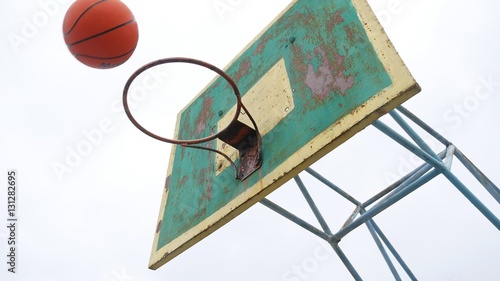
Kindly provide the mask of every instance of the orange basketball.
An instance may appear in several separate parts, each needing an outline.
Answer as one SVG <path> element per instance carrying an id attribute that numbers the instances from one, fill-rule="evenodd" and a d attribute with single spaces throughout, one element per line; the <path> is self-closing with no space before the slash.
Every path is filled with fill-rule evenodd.
<path id="1" fill-rule="evenodd" d="M 63 31 L 65 43 L 77 60 L 90 67 L 103 69 L 112 68 L 122 64 L 128 60 L 135 50 L 138 40 L 138 27 L 133 14 L 125 4 L 118 0 L 78 0 L 70 6 L 65 16 L 63 24 Z"/>

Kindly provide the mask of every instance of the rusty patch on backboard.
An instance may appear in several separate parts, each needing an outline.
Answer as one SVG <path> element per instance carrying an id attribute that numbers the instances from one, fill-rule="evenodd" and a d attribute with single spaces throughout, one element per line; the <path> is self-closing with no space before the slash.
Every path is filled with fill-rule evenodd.
<path id="1" fill-rule="evenodd" d="M 158 225 L 157 223 L 156 233 L 159 233 L 160 232 L 163 220 L 159 220 Z"/>
<path id="2" fill-rule="evenodd" d="M 195 121 L 195 132 L 196 136 L 198 136 L 203 133 L 206 129 L 207 121 L 211 116 L 211 107 L 213 103 L 213 98 L 211 97 L 204 97 L 203 99 L 203 103 L 201 111 L 198 115 Z"/>
<path id="3" fill-rule="evenodd" d="M 249 70 L 252 66 L 251 58 L 250 57 L 245 59 L 240 63 L 238 70 L 235 74 L 233 78 L 235 81 L 239 81 L 241 78 L 247 74 Z"/>
<path id="4" fill-rule="evenodd" d="M 184 176 L 183 176 L 179 183 L 179 187 L 180 185 L 181 187 L 185 185 L 186 181 L 188 180 L 188 176 L 186 175 Z"/>
<path id="5" fill-rule="evenodd" d="M 340 24 L 344 22 L 344 19 L 341 14 L 342 14 L 342 11 L 340 9 L 333 14 L 327 22 L 328 30 L 332 31 L 333 30 L 335 25 Z"/>
<path id="6" fill-rule="evenodd" d="M 253 55 L 257 55 L 261 53 L 265 48 L 266 43 L 267 45 L 268 38 L 267 36 L 263 38 L 262 39 L 257 46 L 253 54 Z"/>
<path id="7" fill-rule="evenodd" d="M 345 76 L 344 73 L 346 69 L 344 65 L 344 57 L 336 53 L 333 54 L 334 58 L 332 64 L 323 47 L 319 46 L 314 51 L 315 56 L 320 57 L 321 62 L 316 71 L 311 62 L 308 66 L 308 70 L 305 79 L 305 83 L 311 91 L 312 95 L 315 100 L 324 102 L 329 97 L 331 92 L 335 90 L 339 91 L 342 96 L 346 97 L 346 91 L 354 85 L 354 76 Z"/>
<path id="8" fill-rule="evenodd" d="M 167 176 L 165 184 L 165 192 L 168 192 L 170 187 L 171 178 L 170 174 L 169 176 Z"/>
<path id="9" fill-rule="evenodd" d="M 201 199 L 198 206 L 201 206 L 203 201 L 210 201 L 212 199 L 213 189 L 213 181 L 211 180 L 210 179 L 209 183 L 206 188 L 203 194 L 202 195 Z"/>
<path id="10" fill-rule="evenodd" d="M 334 84 L 333 83 L 334 88 L 339 88 L 340 92 L 341 92 L 342 96 L 346 97 L 346 91 L 351 88 L 354 84 L 354 76 L 352 75 L 347 76 L 343 74 L 346 70 L 346 66 L 345 68 L 344 61 L 345 57 L 340 55 L 337 53 L 334 54 L 335 59 L 334 60 L 335 64 L 334 67 L 336 70 L 336 74 Z"/>
<path id="11" fill-rule="evenodd" d="M 205 183 L 205 178 L 207 170 L 206 168 L 202 169 L 201 170 L 199 173 L 199 177 L 198 182 L 201 186 L 202 185 Z"/>
<path id="12" fill-rule="evenodd" d="M 352 28 L 348 25 L 347 24 L 344 28 L 344 30 L 350 43 L 352 44 L 356 43 L 354 41 L 354 32 Z"/>

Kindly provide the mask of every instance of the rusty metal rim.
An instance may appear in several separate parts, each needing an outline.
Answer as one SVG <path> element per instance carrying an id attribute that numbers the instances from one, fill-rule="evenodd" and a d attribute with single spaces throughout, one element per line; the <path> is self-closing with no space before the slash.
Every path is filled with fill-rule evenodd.
<path id="1" fill-rule="evenodd" d="M 123 105 L 127 116 L 132 123 L 141 131 L 147 135 L 158 140 L 169 143 L 187 146 L 206 142 L 217 138 L 227 130 L 232 122 L 236 121 L 243 107 L 245 111 L 249 116 L 257 131 L 257 128 L 255 123 L 241 102 L 241 96 L 238 88 L 235 82 L 222 70 L 213 65 L 203 61 L 191 58 L 177 57 L 173 57 L 171 58 L 166 58 L 157 60 L 144 65 L 132 74 L 126 83 L 123 92 Z M 163 64 L 167 64 L 168 63 L 184 63 L 193 64 L 207 68 L 218 74 L 228 82 L 233 89 L 237 99 L 235 116 L 234 115 L 232 120 L 227 127 L 214 134 L 204 138 L 189 140 L 178 140 L 166 138 L 155 134 L 151 132 L 138 123 L 130 111 L 127 98 L 129 89 L 133 81 L 143 72 L 150 68 Z"/>

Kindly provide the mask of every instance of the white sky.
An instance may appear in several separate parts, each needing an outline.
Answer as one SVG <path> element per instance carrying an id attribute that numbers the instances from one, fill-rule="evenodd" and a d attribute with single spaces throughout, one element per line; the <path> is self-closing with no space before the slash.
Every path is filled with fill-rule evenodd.
<path id="1" fill-rule="evenodd" d="M 76 281 L 241 280 L 352 280 L 336 255 L 324 249 L 323 241 L 260 205 L 255 206 L 208 238 L 155 272 L 147 268 L 164 182 L 170 147 L 144 135 L 124 118 L 120 103 L 123 85 L 133 71 L 147 62 L 164 57 L 185 56 L 201 59 L 223 67 L 288 4 L 290 0 L 223 0 L 189 1 L 127 0 L 139 24 L 140 42 L 132 58 L 120 68 L 104 71 L 91 69 L 77 62 L 66 49 L 61 32 L 62 18 L 71 1 L 53 0 L 27 1 L 3 0 L 0 4 L 1 93 L 0 112 L 0 169 L 5 187 L 7 169 L 17 169 L 19 174 L 18 203 L 18 274 L 6 273 L 7 228 L 0 228 L 0 280 Z M 500 156 L 496 124 L 500 116 L 500 79 L 499 2 L 482 0 L 472 2 L 444 0 L 370 0 L 397 49 L 424 91 L 404 105 L 450 139 L 495 183 L 500 183 L 497 160 Z M 441 176 L 374 219 L 420 280 L 498 280 L 498 262 L 500 258 L 500 233 Z M 398 175 L 409 166 L 413 158 L 387 138 L 370 127 L 313 166 L 361 201 L 386 187 L 390 175 Z M 136 96 L 139 116 L 159 133 L 172 134 L 176 114 L 213 75 L 193 68 L 163 68 L 155 77 L 162 84 L 159 90 L 174 89 L 177 94 Z M 390 280 L 391 276 L 366 228 L 361 226 L 339 244 L 365 280 Z M 353 209 L 324 188 L 303 176 L 335 230 Z M 271 195 L 271 199 L 307 217 L 311 216 L 294 184 L 289 183 Z M 454 171 L 496 215 L 500 215 L 500 206 L 454 160 Z M 93 135 L 95 143 L 79 159 L 70 154 Z M 6 191 L 0 190 L 0 217 L 6 218 Z M 53 163 L 67 164 L 70 171 L 57 175 Z M 233 8 L 219 14 L 213 5 L 223 3 Z M 13 35 L 22 38 L 20 45 L 10 42 Z"/>

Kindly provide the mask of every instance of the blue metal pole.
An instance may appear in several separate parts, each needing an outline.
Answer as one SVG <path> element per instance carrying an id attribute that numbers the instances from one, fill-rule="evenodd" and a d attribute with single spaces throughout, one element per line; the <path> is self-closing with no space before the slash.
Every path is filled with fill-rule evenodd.
<path id="1" fill-rule="evenodd" d="M 403 137 L 377 119 L 373 124 L 375 127 L 394 140 L 436 168 L 440 170 L 447 179 L 474 205 L 496 228 L 500 230 L 500 221 L 481 201 L 470 192 L 464 184 L 460 182 L 456 176 L 440 161 L 434 158 L 414 145 L 408 141 Z"/>
<path id="2" fill-rule="evenodd" d="M 423 164 L 420 169 L 416 170 L 412 175 L 393 190 L 384 198 L 378 203 L 375 206 L 375 207 L 391 197 L 396 194 L 398 194 L 401 190 L 405 188 L 409 185 L 416 181 L 433 168 L 430 164 Z M 367 202 L 362 204 L 361 207 L 364 208 L 368 207 L 368 206 L 374 202 L 371 201 L 367 201 Z"/>
<path id="3" fill-rule="evenodd" d="M 378 226 L 373 220 L 369 220 L 370 223 L 371 221 L 372 226 L 377 233 L 380 238 L 384 243 L 405 271 L 412 281 L 417 281 L 417 279 L 410 269 L 396 250 Z"/>
<path id="4" fill-rule="evenodd" d="M 351 274 L 355 280 L 362 280 L 362 279 L 348 259 L 337 244 L 339 242 L 333 240 L 331 236 L 325 233 L 318 229 L 301 219 L 269 200 L 265 198 L 260 201 L 260 203 L 281 215 L 300 226 L 316 235 L 321 238 L 327 241 L 332 247 L 346 267 Z"/>
<path id="5" fill-rule="evenodd" d="M 328 241 L 326 242 L 331 242 L 333 241 L 331 236 L 313 226 L 307 222 L 298 217 L 276 204 L 269 200 L 265 198 L 260 201 L 260 203 L 274 211 L 293 222 L 298 225 L 309 231 L 322 239 Z"/>
<path id="6" fill-rule="evenodd" d="M 356 280 L 363 280 L 357 272 L 346 256 L 340 248 L 337 243 L 330 243 L 330 244 L 341 260 L 354 278 Z"/>
<path id="7" fill-rule="evenodd" d="M 454 174 L 448 171 L 443 173 L 446 178 L 469 200 L 498 230 L 500 230 L 500 221 L 482 202 L 463 184 Z"/>
<path id="8" fill-rule="evenodd" d="M 356 217 L 360 212 L 361 208 L 360 206 L 357 206 L 353 212 L 351 214 L 346 221 L 342 226 L 341 228 L 343 228 L 351 223 Z"/>
<path id="9" fill-rule="evenodd" d="M 407 181 L 411 178 L 415 179 L 417 178 L 416 174 L 419 177 L 427 172 L 432 168 L 429 164 L 425 163 L 415 169 L 382 191 L 366 201 L 360 205 L 366 208 L 386 195 L 390 192 L 397 192 L 396 188 L 400 189 L 407 185 L 401 185 L 406 182 L 408 184 L 413 181 Z M 442 158 L 445 154 L 444 150 L 438 156 Z"/>
<path id="10" fill-rule="evenodd" d="M 323 229 L 324 232 L 330 235 L 332 235 L 332 233 L 329 227 L 318 208 L 314 201 L 307 190 L 304 184 L 299 176 L 295 176 L 294 179 L 310 207 L 317 219 Z"/>
<path id="11" fill-rule="evenodd" d="M 421 186 L 426 183 L 441 173 L 438 170 L 434 169 L 400 191 L 381 203 L 367 211 L 357 219 L 342 229 L 338 232 L 334 234 L 332 238 L 336 240 L 340 240 L 341 239 L 353 230 L 389 207 L 409 194 L 417 189 Z"/>
<path id="12" fill-rule="evenodd" d="M 312 169 L 312 168 L 309 167 L 304 170 L 324 184 L 329 187 L 343 197 L 355 205 L 358 206 L 362 203 L 356 200 L 356 199 L 328 180 Z"/>
<path id="13" fill-rule="evenodd" d="M 382 244 L 373 227 L 371 223 L 373 221 L 369 219 L 366 223 L 366 225 L 375 242 L 388 266 L 395 279 L 395 280 L 399 281 L 402 279 L 401 278 L 398 273 L 387 252 Z"/>
<path id="14" fill-rule="evenodd" d="M 421 137 L 409 126 L 409 124 L 394 110 L 389 113 L 391 116 L 400 126 L 415 142 L 422 150 L 436 159 L 439 159 L 437 155 L 435 153 Z"/>
<path id="15" fill-rule="evenodd" d="M 397 107 L 397 110 L 403 114 L 410 119 L 410 120 L 423 129 L 447 147 L 452 144 L 452 143 L 445 138 L 440 134 L 412 113 L 403 106 L 401 105 Z"/>
<path id="16" fill-rule="evenodd" d="M 485 175 L 459 150 L 455 148 L 455 155 L 459 160 L 483 186 L 493 197 L 500 205 L 500 191 L 498 187 Z"/>
<path id="17" fill-rule="evenodd" d="M 441 161 L 430 155 L 412 143 L 389 127 L 379 120 L 375 120 L 372 124 L 376 128 L 394 140 L 399 144 L 422 159 L 423 160 L 432 165 L 437 169 L 443 171 L 448 169 L 443 165 Z"/>
<path id="18" fill-rule="evenodd" d="M 424 166 L 422 164 L 422 166 L 411 172 L 406 175 L 380 192 L 366 201 L 359 206 L 363 207 L 367 207 L 369 206 L 397 188 L 403 183 L 407 181 L 410 178 L 419 170 Z"/>

